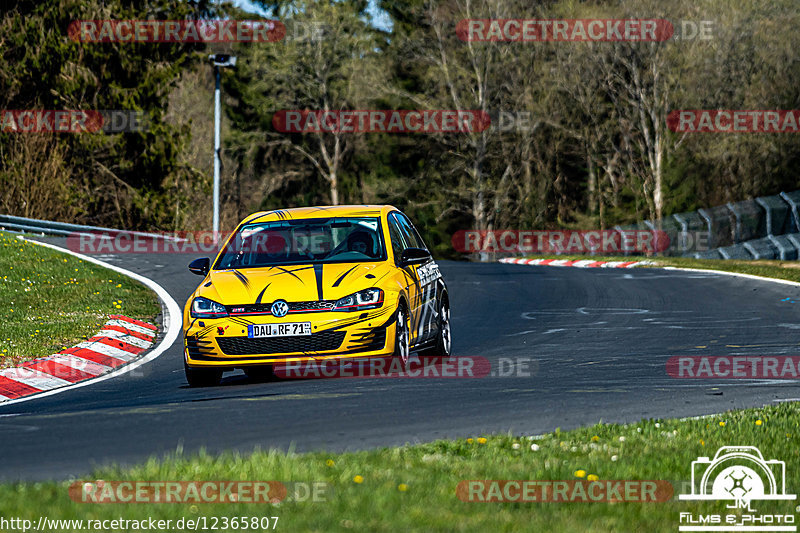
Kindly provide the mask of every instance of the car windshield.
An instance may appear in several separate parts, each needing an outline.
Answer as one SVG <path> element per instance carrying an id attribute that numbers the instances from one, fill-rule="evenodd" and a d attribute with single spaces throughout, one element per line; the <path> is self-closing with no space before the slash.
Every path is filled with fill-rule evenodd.
<path id="1" fill-rule="evenodd" d="M 379 218 L 337 218 L 281 221 L 245 224 L 234 234 L 214 266 L 215 270 L 235 268 L 251 268 L 303 263 L 326 263 L 359 262 L 385 260 L 386 256 Z"/>

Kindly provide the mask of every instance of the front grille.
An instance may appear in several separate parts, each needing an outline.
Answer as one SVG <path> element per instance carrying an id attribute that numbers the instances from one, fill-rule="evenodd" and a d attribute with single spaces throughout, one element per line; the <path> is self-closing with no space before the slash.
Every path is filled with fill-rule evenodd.
<path id="1" fill-rule="evenodd" d="M 262 313 L 271 314 L 270 308 L 272 304 L 271 303 L 267 304 L 258 304 L 236 305 L 230 305 L 226 306 L 226 310 L 227 310 L 229 314 L 239 314 L 258 313 Z"/>
<path id="2" fill-rule="evenodd" d="M 335 301 L 321 301 L 288 302 L 289 312 L 307 312 L 331 310 L 335 307 Z M 232 315 L 253 314 L 271 314 L 271 309 L 272 303 L 261 303 L 259 304 L 233 305 L 226 306 L 226 310 Z"/>
<path id="3" fill-rule="evenodd" d="M 331 301 L 310 301 L 306 302 L 292 302 L 288 303 L 290 312 L 314 311 L 325 310 L 329 310 L 335 308 L 335 302 Z"/>
<path id="4" fill-rule="evenodd" d="M 324 351 L 337 350 L 341 345 L 346 335 L 345 331 L 327 331 L 307 336 L 278 337 L 266 338 L 230 337 L 217 337 L 217 341 L 223 353 L 227 355 L 243 355 L 289 353 L 315 351 Z"/>

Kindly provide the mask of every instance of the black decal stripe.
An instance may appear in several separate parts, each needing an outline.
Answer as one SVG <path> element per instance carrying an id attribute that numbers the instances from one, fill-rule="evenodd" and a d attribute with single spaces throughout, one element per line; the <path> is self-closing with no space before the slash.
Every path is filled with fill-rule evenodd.
<path id="1" fill-rule="evenodd" d="M 357 268 L 357 264 L 356 266 L 354 266 L 348 270 L 337 279 L 332 286 L 333 287 L 338 287 L 339 285 L 346 276 L 355 269 Z"/>
<path id="2" fill-rule="evenodd" d="M 323 295 L 323 282 L 322 278 L 323 274 L 323 264 L 314 264 L 314 270 L 316 281 L 318 296 L 318 300 L 324 300 Z"/>
<path id="3" fill-rule="evenodd" d="M 268 287 L 272 284 L 270 283 L 268 283 L 262 290 L 258 295 L 255 301 L 256 304 L 260 304 L 263 296 Z"/>
<path id="4" fill-rule="evenodd" d="M 232 270 L 233 274 L 238 278 L 249 291 L 250 288 L 250 284 L 248 278 L 242 274 L 237 270 L 233 269 L 235 270 Z"/>
<path id="5" fill-rule="evenodd" d="M 295 272 L 307 270 L 315 267 L 311 266 L 305 266 L 307 267 L 302 267 L 291 270 L 289 271 L 291 272 Z"/>
<path id="6" fill-rule="evenodd" d="M 370 314 L 368 317 L 362 319 L 357 317 L 343 319 L 338 322 L 336 326 L 329 328 L 329 330 L 337 330 L 349 327 L 359 323 L 377 320 L 391 311 L 388 307 L 383 307 L 378 312 Z M 394 314 L 391 314 L 388 324 L 393 322 L 394 318 Z"/>
<path id="7" fill-rule="evenodd" d="M 247 224 L 255 222 L 265 217 L 266 217 L 273 213 L 271 212 L 267 212 L 253 219 L 247 222 L 249 223 Z"/>
<path id="8" fill-rule="evenodd" d="M 303 280 L 299 277 L 292 271 L 286 269 L 282 267 L 276 266 L 277 267 L 272 267 L 281 270 L 281 272 L 272 275 L 280 275 L 284 273 L 292 275 L 294 277 L 300 281 L 304 284 Z M 300 270 L 305 270 L 303 269 L 297 269 Z"/>

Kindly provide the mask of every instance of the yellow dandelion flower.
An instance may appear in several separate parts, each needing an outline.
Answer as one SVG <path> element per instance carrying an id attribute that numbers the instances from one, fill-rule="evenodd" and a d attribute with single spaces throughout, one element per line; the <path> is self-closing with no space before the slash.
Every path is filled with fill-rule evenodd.
<path id="1" fill-rule="evenodd" d="M 704 440 L 701 440 L 699 441 L 702 446 L 705 446 L 705 444 Z"/>
<path id="2" fill-rule="evenodd" d="M 596 435 L 591 438 L 591 439 L 594 443 L 595 442 L 599 441 L 599 436 Z"/>
<path id="3" fill-rule="evenodd" d="M 332 467 L 336 464 L 335 463 L 332 459 L 328 459 L 326 462 L 326 464 L 328 467 Z"/>
<path id="4" fill-rule="evenodd" d="M 358 484 L 359 484 L 363 483 L 364 479 L 361 475 L 356 475 L 355 477 L 354 475 L 353 481 Z"/>
<path id="5" fill-rule="evenodd" d="M 719 424 L 720 427 L 724 427 L 726 425 L 724 421 L 720 421 Z"/>
<path id="6" fill-rule="evenodd" d="M 587 480 L 590 481 L 598 481 L 600 477 L 594 474 L 590 474 L 587 476 Z"/>
<path id="7" fill-rule="evenodd" d="M 477 442 L 480 444 L 485 444 L 487 441 L 487 439 L 483 437 L 481 437 L 477 439 Z"/>
<path id="8" fill-rule="evenodd" d="M 472 444 L 474 441 L 474 439 L 472 438 L 468 438 L 467 441 L 467 443 Z"/>
<path id="9" fill-rule="evenodd" d="M 408 490 L 408 486 L 406 484 L 400 483 L 397 488 L 399 491 L 404 492 Z"/>
<path id="10" fill-rule="evenodd" d="M 586 471 L 581 469 L 576 471 L 575 470 L 574 475 L 577 477 L 582 478 L 586 476 Z"/>
<path id="11" fill-rule="evenodd" d="M 755 424 L 758 426 L 762 425 L 762 423 L 763 423 L 761 419 L 759 419 L 755 421 Z"/>

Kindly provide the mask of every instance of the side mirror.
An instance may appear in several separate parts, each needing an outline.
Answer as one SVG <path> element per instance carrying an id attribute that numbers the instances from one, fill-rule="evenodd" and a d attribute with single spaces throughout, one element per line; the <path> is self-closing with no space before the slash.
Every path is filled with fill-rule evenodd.
<path id="1" fill-rule="evenodd" d="M 432 259 L 431 253 L 424 249 L 411 247 L 404 250 L 401 255 L 399 266 L 417 265 L 422 264 Z"/>
<path id="2" fill-rule="evenodd" d="M 210 265 L 210 260 L 207 258 L 199 258 L 192 261 L 189 265 L 189 271 L 195 274 L 203 276 L 207 275 L 209 271 Z"/>

